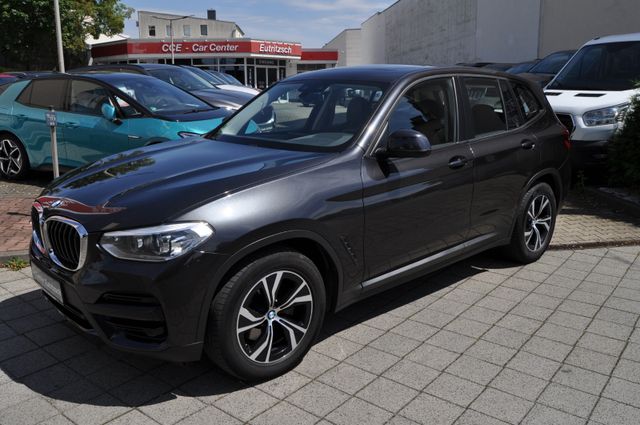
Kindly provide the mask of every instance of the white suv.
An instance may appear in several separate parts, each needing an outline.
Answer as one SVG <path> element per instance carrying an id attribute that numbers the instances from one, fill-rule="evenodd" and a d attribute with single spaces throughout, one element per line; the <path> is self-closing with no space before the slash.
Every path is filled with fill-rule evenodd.
<path id="1" fill-rule="evenodd" d="M 545 93 L 558 118 L 571 132 L 574 169 L 582 169 L 602 165 L 606 159 L 606 144 L 620 126 L 629 107 L 631 97 L 638 92 L 635 85 L 640 79 L 640 33 L 595 38 L 584 45 L 545 88 Z"/>

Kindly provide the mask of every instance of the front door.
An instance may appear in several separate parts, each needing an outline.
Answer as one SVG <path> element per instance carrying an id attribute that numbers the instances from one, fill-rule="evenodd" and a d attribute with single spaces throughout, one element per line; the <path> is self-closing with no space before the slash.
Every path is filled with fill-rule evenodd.
<path id="1" fill-rule="evenodd" d="M 103 117 L 101 109 L 103 104 L 107 103 L 114 104 L 109 92 L 106 88 L 95 83 L 85 80 L 72 80 L 70 90 L 68 112 L 63 120 L 59 123 L 62 128 L 66 144 L 67 160 L 73 167 L 92 162 L 108 155 L 129 149 L 131 145 L 128 134 L 128 120 L 111 121 Z"/>
<path id="2" fill-rule="evenodd" d="M 386 158 L 365 157 L 363 169 L 364 201 L 366 230 L 364 247 L 366 260 L 365 280 L 374 278 L 387 272 L 412 263 L 444 249 L 458 245 L 466 240 L 469 227 L 469 216 L 473 185 L 473 157 L 468 143 L 457 143 L 457 102 L 456 102 L 453 78 L 436 78 L 417 83 L 404 94 L 395 106 L 388 120 L 386 132 L 378 146 L 382 146 L 389 134 L 402 129 L 414 129 L 426 135 L 432 146 L 432 154 L 418 158 Z"/>
<path id="3" fill-rule="evenodd" d="M 260 90 L 266 89 L 271 85 L 278 81 L 278 69 L 274 67 L 261 67 L 257 66 L 256 69 L 256 88 Z"/>

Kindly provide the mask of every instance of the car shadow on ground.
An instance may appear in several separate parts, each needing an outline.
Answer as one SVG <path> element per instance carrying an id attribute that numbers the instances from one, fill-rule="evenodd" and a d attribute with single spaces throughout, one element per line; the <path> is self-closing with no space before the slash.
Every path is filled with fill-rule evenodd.
<path id="1" fill-rule="evenodd" d="M 5 381 L 22 384 L 32 391 L 44 396 L 61 410 L 80 404 L 99 406 L 118 406 L 133 407 L 150 406 L 183 397 L 197 397 L 201 400 L 214 400 L 227 394 L 253 386 L 225 373 L 206 359 L 188 364 L 175 364 L 113 350 L 95 338 L 82 333 L 60 316 L 37 289 L 0 301 L 0 340 L 8 334 L 18 333 L 0 343 L 0 369 L 6 376 L 0 375 L 0 385 Z M 429 275 L 363 300 L 337 313 L 328 314 L 318 343 L 351 327 L 383 317 L 396 309 L 423 304 L 426 298 L 437 296 L 487 269 L 507 269 L 517 267 L 514 263 L 498 260 L 490 254 L 482 254 Z M 288 378 L 284 375 L 269 382 L 260 383 L 257 387 L 285 385 Z"/>

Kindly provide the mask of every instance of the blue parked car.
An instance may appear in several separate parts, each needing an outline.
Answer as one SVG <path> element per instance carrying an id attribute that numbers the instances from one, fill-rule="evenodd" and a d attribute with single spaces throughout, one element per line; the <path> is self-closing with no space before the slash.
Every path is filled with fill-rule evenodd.
<path id="1" fill-rule="evenodd" d="M 68 169 L 77 167 L 115 153 L 146 145 L 203 134 L 218 126 L 231 112 L 223 108 L 216 108 L 172 85 L 152 77 L 126 73 L 76 75 L 58 74 L 54 76 L 20 81 L 7 85 L 0 86 L 0 176 L 9 179 L 18 179 L 25 176 L 29 169 L 50 168 L 51 164 L 50 131 L 45 121 L 45 113 L 51 105 L 57 112 L 58 152 L 60 167 Z"/>

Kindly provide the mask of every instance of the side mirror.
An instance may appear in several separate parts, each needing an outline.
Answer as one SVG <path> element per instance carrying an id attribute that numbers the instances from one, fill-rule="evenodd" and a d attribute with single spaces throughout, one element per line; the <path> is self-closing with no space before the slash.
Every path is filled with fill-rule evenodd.
<path id="1" fill-rule="evenodd" d="M 116 110 L 114 106 L 109 103 L 104 103 L 101 107 L 101 111 L 104 118 L 110 121 L 114 121 L 116 118 Z"/>
<path id="2" fill-rule="evenodd" d="M 409 157 L 413 158 L 426 156 L 430 154 L 432 149 L 431 145 L 427 137 L 422 133 L 414 130 L 406 129 L 396 131 L 389 136 L 387 140 L 387 148 L 378 154 L 388 157 L 396 157 L 400 158 Z"/>

